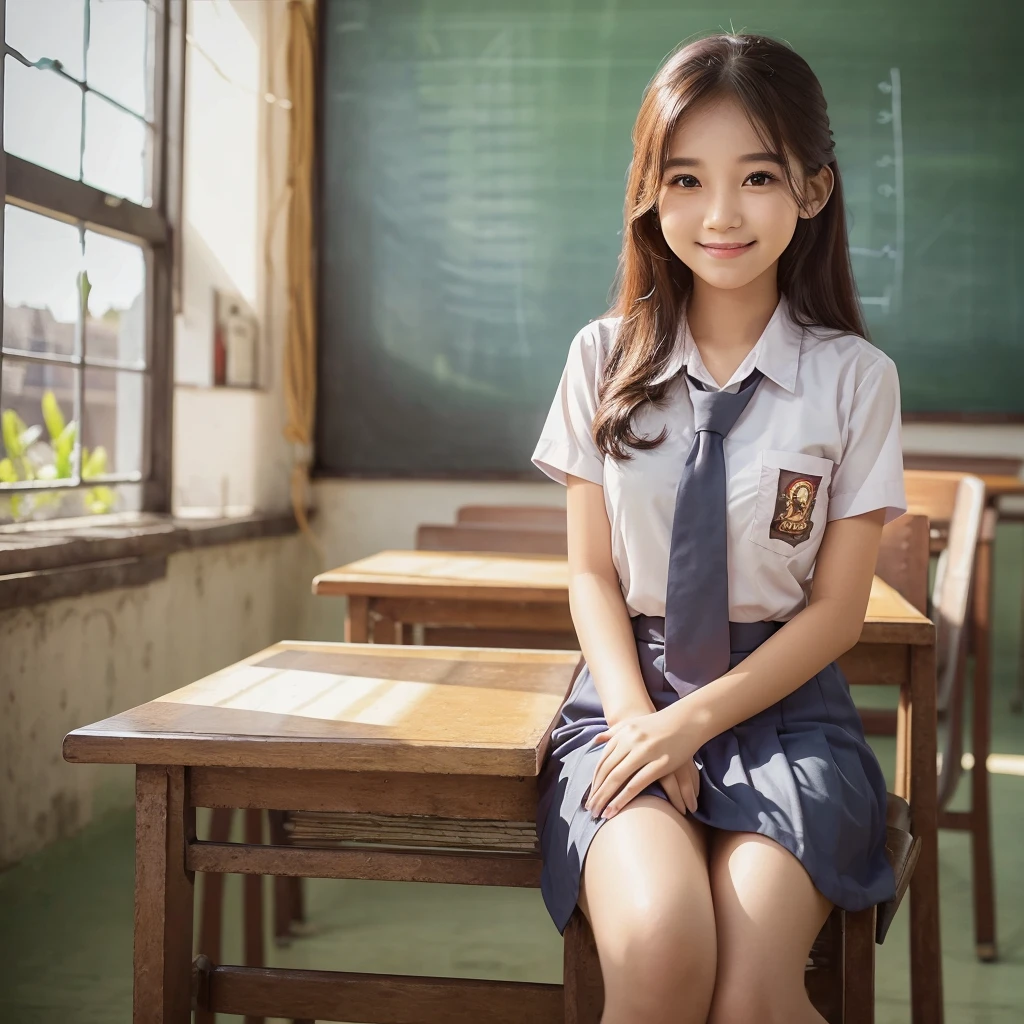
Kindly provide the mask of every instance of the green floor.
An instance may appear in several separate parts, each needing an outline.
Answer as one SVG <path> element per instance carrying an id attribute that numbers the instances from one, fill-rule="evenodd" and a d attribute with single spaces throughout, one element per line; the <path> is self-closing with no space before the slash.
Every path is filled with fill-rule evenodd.
<path id="1" fill-rule="evenodd" d="M 76 838 L 59 843 L 0 876 L 0 1024 L 120 1024 L 131 1020 L 133 817 L 130 811 L 107 814 Z M 536 892 L 418 884 L 310 881 L 306 888 L 312 933 L 281 951 L 270 946 L 272 965 L 558 982 L 561 976 L 561 943 Z M 983 966 L 973 958 L 968 841 L 964 835 L 945 833 L 940 838 L 945 997 L 949 1024 L 1010 1024 L 1024 1020 L 1024 776 L 997 773 L 992 778 L 1000 962 Z M 998 541 L 993 751 L 1024 755 L 1024 718 L 1007 713 L 1017 666 L 1021 572 L 1024 565 L 1024 531 L 1003 526 Z M 878 954 L 877 998 L 879 1024 L 908 1022 L 908 915 L 903 908 Z M 235 876 L 228 880 L 226 961 L 240 962 L 240 882 Z M 891 746 L 877 745 L 882 764 L 891 763 Z"/>

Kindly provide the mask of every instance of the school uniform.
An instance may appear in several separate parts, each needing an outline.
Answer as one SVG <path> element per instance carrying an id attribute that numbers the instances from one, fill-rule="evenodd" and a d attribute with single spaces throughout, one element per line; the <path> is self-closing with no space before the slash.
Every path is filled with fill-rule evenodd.
<path id="1" fill-rule="evenodd" d="M 591 436 L 599 380 L 615 340 L 619 317 L 594 320 L 576 335 L 532 460 L 545 474 L 564 485 L 568 473 L 602 485 L 611 531 L 612 556 L 633 628 L 644 683 L 657 710 L 733 667 L 806 605 L 817 552 L 827 521 L 884 508 L 886 523 L 905 511 L 898 376 L 892 360 L 861 337 L 795 323 L 784 295 L 754 348 L 721 390 L 703 364 L 683 314 L 671 361 L 658 379 L 670 381 L 660 408 L 648 402 L 633 417 L 637 434 L 667 438 L 653 451 L 631 449 L 632 460 L 616 460 L 599 452 Z M 852 912 L 891 898 L 895 882 L 885 854 L 885 783 L 840 670 L 834 661 L 793 693 L 705 744 L 695 756 L 701 776 L 696 819 L 712 827 L 767 835 L 795 854 L 827 899 Z M 558 930 L 563 932 L 577 900 L 582 866 L 591 840 L 603 823 L 583 807 L 604 745 L 594 743 L 607 724 L 589 669 L 584 664 L 561 711 L 541 775 L 537 825 L 543 859 L 542 895 Z M 657 782 L 643 791 L 668 798 Z"/>

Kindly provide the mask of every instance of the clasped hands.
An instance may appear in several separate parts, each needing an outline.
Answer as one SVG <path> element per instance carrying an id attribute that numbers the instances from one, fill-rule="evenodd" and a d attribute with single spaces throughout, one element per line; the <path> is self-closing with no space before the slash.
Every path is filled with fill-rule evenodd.
<path id="1" fill-rule="evenodd" d="M 683 815 L 696 810 L 700 779 L 694 758 L 699 745 L 686 725 L 681 700 L 661 710 L 628 714 L 596 737 L 596 742 L 607 744 L 597 765 L 585 807 L 596 817 L 611 818 L 652 782 L 660 782 L 673 806 Z"/>

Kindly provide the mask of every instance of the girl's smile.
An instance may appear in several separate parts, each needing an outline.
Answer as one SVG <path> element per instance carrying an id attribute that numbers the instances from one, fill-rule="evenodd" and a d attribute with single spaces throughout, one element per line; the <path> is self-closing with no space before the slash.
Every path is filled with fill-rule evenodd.
<path id="1" fill-rule="evenodd" d="M 757 243 L 754 241 L 747 243 L 697 243 L 707 254 L 716 259 L 729 259 L 737 257 L 750 250 Z"/>

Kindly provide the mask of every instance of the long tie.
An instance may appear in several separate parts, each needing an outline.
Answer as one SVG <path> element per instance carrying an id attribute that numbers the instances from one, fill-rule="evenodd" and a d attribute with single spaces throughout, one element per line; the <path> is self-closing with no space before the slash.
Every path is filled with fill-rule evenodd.
<path id="1" fill-rule="evenodd" d="M 687 372 L 696 430 L 677 489 L 669 559 L 665 622 L 665 677 L 681 696 L 727 672 L 730 656 L 727 556 L 726 478 L 723 442 L 752 397 L 763 375 L 757 368 L 742 383 L 738 392 L 709 391 Z"/>

